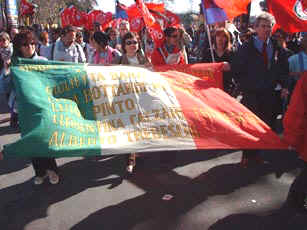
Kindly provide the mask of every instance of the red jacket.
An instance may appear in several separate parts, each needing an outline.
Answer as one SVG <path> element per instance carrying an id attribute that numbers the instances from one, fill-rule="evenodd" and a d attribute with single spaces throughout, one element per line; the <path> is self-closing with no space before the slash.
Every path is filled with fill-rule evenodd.
<path id="1" fill-rule="evenodd" d="M 293 94 L 291 98 L 290 104 L 286 113 L 283 121 L 284 127 L 284 140 L 290 145 L 296 148 L 296 149 L 305 162 L 307 162 L 307 72 L 304 72 L 301 77 L 297 84 Z"/>
<path id="2" fill-rule="evenodd" d="M 163 65 L 167 64 L 164 59 L 167 58 L 169 54 L 166 50 L 165 46 L 164 45 L 160 48 L 156 48 L 153 52 L 151 56 L 151 62 L 154 66 L 157 65 Z M 175 47 L 172 53 L 173 54 L 181 52 L 180 53 L 180 60 L 178 64 L 188 64 L 185 61 L 183 53 L 182 53 L 178 47 Z M 163 57 L 164 54 L 165 58 Z M 161 52 L 163 52 L 163 56 L 162 53 Z"/>

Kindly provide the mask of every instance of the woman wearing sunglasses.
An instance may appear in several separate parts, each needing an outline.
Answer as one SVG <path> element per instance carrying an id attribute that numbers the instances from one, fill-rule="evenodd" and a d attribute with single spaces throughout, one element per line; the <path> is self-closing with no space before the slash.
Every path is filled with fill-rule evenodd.
<path id="1" fill-rule="evenodd" d="M 147 58 L 145 57 L 143 52 L 141 48 L 139 38 L 137 34 L 133 32 L 127 32 L 122 39 L 122 44 L 121 44 L 123 52 L 123 54 L 116 64 L 131 65 L 143 65 L 147 67 L 150 67 L 151 65 Z"/>
<path id="2" fill-rule="evenodd" d="M 127 32 L 123 37 L 121 47 L 122 45 L 123 54 L 122 56 L 116 64 L 139 66 L 151 67 L 152 65 L 151 64 L 144 55 L 141 48 L 139 38 L 137 34 L 133 32 Z M 128 154 L 127 165 L 126 169 L 128 173 L 133 173 L 133 171 L 136 165 L 136 158 L 137 154 L 136 153 Z"/>
<path id="3" fill-rule="evenodd" d="M 13 41 L 13 54 L 12 59 L 17 58 L 28 58 L 38 60 L 48 60 L 44 57 L 38 56 L 36 52 L 36 39 L 32 31 L 26 31 L 16 35 Z M 48 177 L 51 184 L 57 184 L 59 181 L 59 177 L 57 173 L 58 170 L 56 162 L 54 158 L 32 158 L 31 160 L 35 173 L 34 184 L 38 185 L 43 183 L 44 179 Z M 16 119 L 16 124 L 18 121 L 16 101 L 17 100 L 14 88 L 11 92 L 9 99 L 9 103 L 10 107 L 14 112 Z"/>

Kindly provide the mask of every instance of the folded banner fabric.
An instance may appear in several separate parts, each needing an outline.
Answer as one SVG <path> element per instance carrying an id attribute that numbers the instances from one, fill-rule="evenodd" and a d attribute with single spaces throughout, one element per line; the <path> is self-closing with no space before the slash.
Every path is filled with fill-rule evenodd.
<path id="1" fill-rule="evenodd" d="M 281 149 L 286 147 L 272 131 L 257 117 L 234 99 L 218 88 L 208 85 L 206 80 L 189 74 L 176 71 L 154 72 L 140 67 L 124 66 L 92 66 L 54 63 L 41 61 L 25 61 L 21 64 L 18 64 L 10 69 L 13 75 L 17 96 L 21 133 L 21 139 L 14 143 L 4 146 L 3 152 L 7 155 L 34 157 L 62 157 L 118 154 L 136 152 L 151 152 L 160 151 L 198 149 Z M 214 69 L 219 70 L 221 65 L 213 64 Z"/>

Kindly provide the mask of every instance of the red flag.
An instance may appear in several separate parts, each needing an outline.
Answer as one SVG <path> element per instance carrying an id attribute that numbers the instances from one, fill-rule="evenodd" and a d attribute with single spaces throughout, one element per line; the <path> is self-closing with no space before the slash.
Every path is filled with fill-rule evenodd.
<path id="1" fill-rule="evenodd" d="M 267 0 L 267 5 L 270 13 L 274 15 L 275 19 L 276 19 L 277 27 L 281 27 L 284 31 L 291 33 L 305 31 L 307 30 L 307 1 L 305 0 L 290 0 L 286 1 L 282 0 Z"/>
<path id="2" fill-rule="evenodd" d="M 89 29 L 93 29 L 93 25 L 96 21 L 97 22 L 103 27 L 107 24 L 112 21 L 112 13 L 109 12 L 105 13 L 103 11 L 99 10 L 93 10 L 88 13 L 88 22 L 87 26 Z"/>
<path id="3" fill-rule="evenodd" d="M 180 25 L 180 18 L 175 14 L 170 11 L 166 10 L 164 14 L 169 20 L 169 25 L 167 26 L 174 26 L 176 27 Z"/>
<path id="4" fill-rule="evenodd" d="M 228 18 L 231 19 L 239 15 L 244 14 L 248 12 L 247 7 L 250 4 L 251 0 L 226 0 L 228 1 L 222 0 L 214 0 L 215 4 L 219 7 L 223 9 L 226 13 Z"/>
<path id="5" fill-rule="evenodd" d="M 138 17 L 129 18 L 130 30 L 133 32 L 140 32 L 143 28 L 145 26 L 144 21 L 142 16 L 138 16 Z"/>
<path id="6" fill-rule="evenodd" d="M 62 27 L 65 27 L 69 25 L 72 25 L 71 13 L 71 9 L 70 8 L 66 8 L 64 9 L 60 12 L 61 20 Z"/>
<path id="7" fill-rule="evenodd" d="M 31 3 L 26 0 L 21 0 L 20 5 L 20 15 L 22 16 L 26 15 L 30 15 L 34 13 L 34 10 L 35 6 Z"/>
<path id="8" fill-rule="evenodd" d="M 70 8 L 71 25 L 72 24 L 74 26 L 79 26 L 77 27 L 85 26 L 87 22 L 87 15 L 86 13 L 79 10 L 74 6 L 72 6 L 68 8 Z"/>
<path id="9" fill-rule="evenodd" d="M 144 22 L 149 33 L 151 37 L 155 44 L 155 47 L 160 47 L 162 44 L 164 40 L 164 34 L 162 30 L 161 26 L 159 23 L 153 16 L 149 11 L 143 0 L 136 0 L 136 2 L 138 6 L 139 7 L 144 20 Z"/>

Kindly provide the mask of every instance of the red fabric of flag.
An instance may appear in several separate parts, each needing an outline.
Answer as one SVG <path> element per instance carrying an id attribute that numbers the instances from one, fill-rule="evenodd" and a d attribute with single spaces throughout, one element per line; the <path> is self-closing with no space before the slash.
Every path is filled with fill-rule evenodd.
<path id="1" fill-rule="evenodd" d="M 159 23 L 153 16 L 149 11 L 143 0 L 136 0 L 137 5 L 139 8 L 143 17 L 146 27 L 151 37 L 155 44 L 155 47 L 159 47 L 163 44 L 164 38 L 164 34 L 162 30 L 161 26 Z"/>
<path id="2" fill-rule="evenodd" d="M 299 32 L 303 31 L 307 31 L 307 1 L 305 0 L 290 0 L 286 1 L 282 0 L 267 0 L 267 4 L 269 12 L 274 15 L 274 16 L 276 20 L 276 27 L 280 27 L 281 28 L 285 31 L 289 33 Z"/>
<path id="3" fill-rule="evenodd" d="M 222 0 L 214 0 L 215 4 L 219 7 L 223 9 L 226 13 L 228 18 L 231 19 L 239 15 L 244 14 L 248 12 L 247 7 L 251 1 L 252 0 L 226 0 L 228 1 Z"/>
<path id="4" fill-rule="evenodd" d="M 71 9 L 70 8 L 66 8 L 64 9 L 60 12 L 61 20 L 62 27 L 65 27 L 69 25 L 72 25 L 71 13 Z"/>
<path id="5" fill-rule="evenodd" d="M 193 127 L 194 134 L 194 139 L 197 149 L 287 149 L 287 145 L 283 143 L 277 135 L 262 121 L 254 114 L 235 99 L 216 87 L 212 78 L 217 78 L 221 79 L 222 71 L 222 63 L 214 64 L 198 64 L 197 67 L 193 65 L 184 65 L 184 69 L 182 72 L 182 67 L 177 65 L 173 65 L 171 71 L 167 71 L 167 66 L 163 67 L 166 72 L 159 73 L 166 77 L 179 103 L 183 113 L 190 127 Z M 194 74 L 201 74 L 200 79 L 196 78 Z M 208 84 L 208 79 L 214 84 Z M 161 69 L 154 69 L 161 72 Z"/>
<path id="6" fill-rule="evenodd" d="M 32 15 L 34 12 L 34 7 L 35 9 L 34 5 L 26 0 L 21 0 L 20 5 L 20 14 L 21 16 L 28 15 Z"/>
<path id="7" fill-rule="evenodd" d="M 93 10 L 88 13 L 88 19 L 87 28 L 92 29 L 93 29 L 93 25 L 95 22 L 100 24 L 102 27 L 102 28 L 107 24 L 112 21 L 112 13 L 109 12 L 105 13 L 103 11 L 99 10 Z"/>
<path id="8" fill-rule="evenodd" d="M 79 10 L 74 6 L 72 6 L 70 7 L 71 19 L 71 23 L 73 26 L 82 27 L 86 25 L 87 21 L 87 15 L 86 13 Z"/>
<path id="9" fill-rule="evenodd" d="M 142 16 L 138 16 L 138 17 L 129 18 L 130 30 L 133 32 L 139 32 L 144 28 L 145 24 Z"/>

